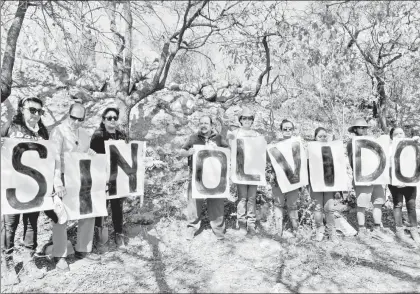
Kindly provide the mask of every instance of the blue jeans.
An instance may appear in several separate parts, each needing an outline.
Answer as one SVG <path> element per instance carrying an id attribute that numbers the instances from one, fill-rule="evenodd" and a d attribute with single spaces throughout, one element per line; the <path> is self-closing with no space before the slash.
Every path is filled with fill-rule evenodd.
<path id="1" fill-rule="evenodd" d="M 18 225 L 20 221 L 20 214 L 12 214 L 3 216 L 2 237 L 4 244 L 3 243 L 5 253 L 9 254 L 14 251 L 15 242 L 15 236 Z M 23 232 L 24 247 L 34 252 L 38 244 L 37 243 L 37 232 L 38 230 L 37 225 L 37 221 L 39 216 L 39 212 L 23 213 L 24 234 Z"/>

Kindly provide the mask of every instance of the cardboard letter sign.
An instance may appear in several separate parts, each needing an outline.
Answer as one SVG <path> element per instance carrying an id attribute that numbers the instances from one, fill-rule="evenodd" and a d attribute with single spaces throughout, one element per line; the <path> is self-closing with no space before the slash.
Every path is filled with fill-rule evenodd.
<path id="1" fill-rule="evenodd" d="M 109 194 L 108 199 L 119 198 L 124 197 L 141 195 L 141 202 L 143 202 L 145 165 L 145 156 L 146 144 L 142 141 L 131 141 L 127 144 L 125 141 L 119 140 L 109 140 L 105 142 L 105 148 L 107 156 L 109 179 Z"/>
<path id="2" fill-rule="evenodd" d="M 277 181 L 280 188 L 283 193 L 295 190 L 308 184 L 308 176 L 306 155 L 300 138 L 296 137 L 282 141 L 276 144 L 271 144 L 266 147 L 273 167 L 276 174 Z"/>
<path id="3" fill-rule="evenodd" d="M 353 163 L 354 181 L 356 185 L 374 185 L 389 184 L 389 139 L 383 137 L 376 139 L 364 136 L 363 136 L 353 138 Z"/>
<path id="4" fill-rule="evenodd" d="M 311 186 L 314 192 L 324 192 L 347 191 L 347 178 L 346 161 L 344 149 L 342 141 L 335 141 L 326 143 L 320 142 L 308 142 L 309 170 Z"/>
<path id="5" fill-rule="evenodd" d="M 265 176 L 266 154 L 262 151 L 266 150 L 266 142 L 263 136 L 259 136 L 257 137 L 240 137 L 232 141 L 231 152 L 231 161 L 232 167 L 231 174 L 231 178 L 233 182 L 238 184 L 259 185 L 265 186 L 266 184 Z"/>
<path id="6" fill-rule="evenodd" d="M 106 199 L 106 183 L 107 179 L 106 174 L 106 156 L 103 154 L 98 154 L 91 156 L 85 153 L 67 152 L 64 154 L 65 168 L 65 184 L 67 195 L 63 197 L 63 201 L 67 214 L 69 220 L 73 220 L 101 216 L 107 216 Z"/>
<path id="7" fill-rule="evenodd" d="M 55 149 L 51 141 L 45 140 L 32 141 L 16 139 L 5 138 L 1 153 L 1 202 L 3 214 L 17 214 L 40 211 L 49 210 L 53 209 L 52 193 L 53 185 L 55 161 Z"/>
<path id="8" fill-rule="evenodd" d="M 417 141 L 410 139 L 394 139 L 392 145 L 392 154 L 391 158 L 392 166 L 392 185 L 417 186 L 420 182 L 420 145 Z"/>
<path id="9" fill-rule="evenodd" d="M 229 197 L 229 186 L 230 152 L 228 148 L 214 147 L 203 145 L 194 145 L 193 147 L 196 151 L 193 156 L 192 188 L 192 198 L 225 198 Z"/>

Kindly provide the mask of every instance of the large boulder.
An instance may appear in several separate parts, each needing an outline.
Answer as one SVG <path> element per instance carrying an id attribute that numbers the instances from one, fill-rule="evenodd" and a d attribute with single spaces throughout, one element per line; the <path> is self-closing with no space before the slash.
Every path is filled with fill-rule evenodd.
<path id="1" fill-rule="evenodd" d="M 216 100 L 218 102 L 225 102 L 229 99 L 233 98 L 234 96 L 234 95 L 230 90 L 226 88 L 222 88 L 217 91 L 217 95 Z"/>
<path id="2" fill-rule="evenodd" d="M 216 99 L 217 93 L 213 86 L 207 86 L 202 88 L 202 94 L 204 98 L 205 99 L 210 102 L 214 102 Z"/>

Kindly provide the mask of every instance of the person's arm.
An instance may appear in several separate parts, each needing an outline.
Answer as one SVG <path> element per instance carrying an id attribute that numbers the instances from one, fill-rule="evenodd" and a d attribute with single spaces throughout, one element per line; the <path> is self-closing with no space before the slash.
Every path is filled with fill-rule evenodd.
<path id="1" fill-rule="evenodd" d="M 186 143 L 179 149 L 178 154 L 182 157 L 187 157 L 193 155 L 195 151 L 192 147 L 191 136 Z"/>
<path id="2" fill-rule="evenodd" d="M 353 167 L 353 163 L 352 148 L 352 141 L 350 141 L 349 143 L 348 141 L 347 148 L 347 152 L 349 163 L 352 169 Z"/>
<path id="3" fill-rule="evenodd" d="M 58 127 L 57 127 L 52 130 L 50 137 L 50 139 L 53 143 L 55 147 L 56 152 L 55 159 L 54 183 L 54 189 L 57 195 L 57 196 L 62 197 L 66 194 L 65 188 L 63 183 L 61 179 L 62 170 L 61 165 L 61 159 L 63 150 L 63 146 L 64 138 L 61 132 Z"/>

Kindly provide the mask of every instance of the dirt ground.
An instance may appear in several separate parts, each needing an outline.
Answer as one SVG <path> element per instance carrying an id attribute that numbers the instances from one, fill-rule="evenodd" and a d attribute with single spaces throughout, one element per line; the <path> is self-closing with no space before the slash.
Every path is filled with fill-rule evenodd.
<path id="1" fill-rule="evenodd" d="M 334 245 L 329 242 L 315 242 L 310 240 L 310 228 L 305 230 L 306 234 L 304 238 L 297 240 L 288 237 L 279 242 L 274 239 L 270 221 L 261 223 L 259 235 L 252 237 L 241 237 L 228 221 L 225 241 L 217 241 L 206 221 L 202 231 L 191 242 L 185 239 L 184 230 L 186 226 L 185 218 L 163 217 L 154 223 L 146 225 L 132 222 L 126 223 L 127 252 L 116 251 L 112 238 L 109 251 L 102 256 L 101 262 L 91 263 L 84 260 L 76 261 L 71 255 L 68 259 L 71 271 L 66 273 L 57 272 L 49 258 L 39 258 L 37 262 L 39 267 L 44 267 L 48 273 L 43 279 L 34 281 L 20 273 L 21 283 L 10 287 L 1 287 L 1 293 L 16 292 L 103 292 L 186 292 L 190 293 L 227 292 L 274 292 L 278 293 L 315 292 L 420 292 L 420 249 L 411 249 L 399 243 L 384 244 L 374 240 L 364 243 L 353 237 L 345 238 L 340 236 L 340 245 Z M 39 249 L 47 242 L 51 235 L 49 220 L 41 214 L 43 229 L 39 234 Z M 23 267 L 17 252 L 17 272 Z M 348 219 L 351 224 L 355 217 L 350 212 Z M 393 235 L 391 230 L 387 228 L 388 234 Z M 68 234 L 74 236 L 74 231 Z M 73 242 L 75 237 L 69 237 Z"/>

